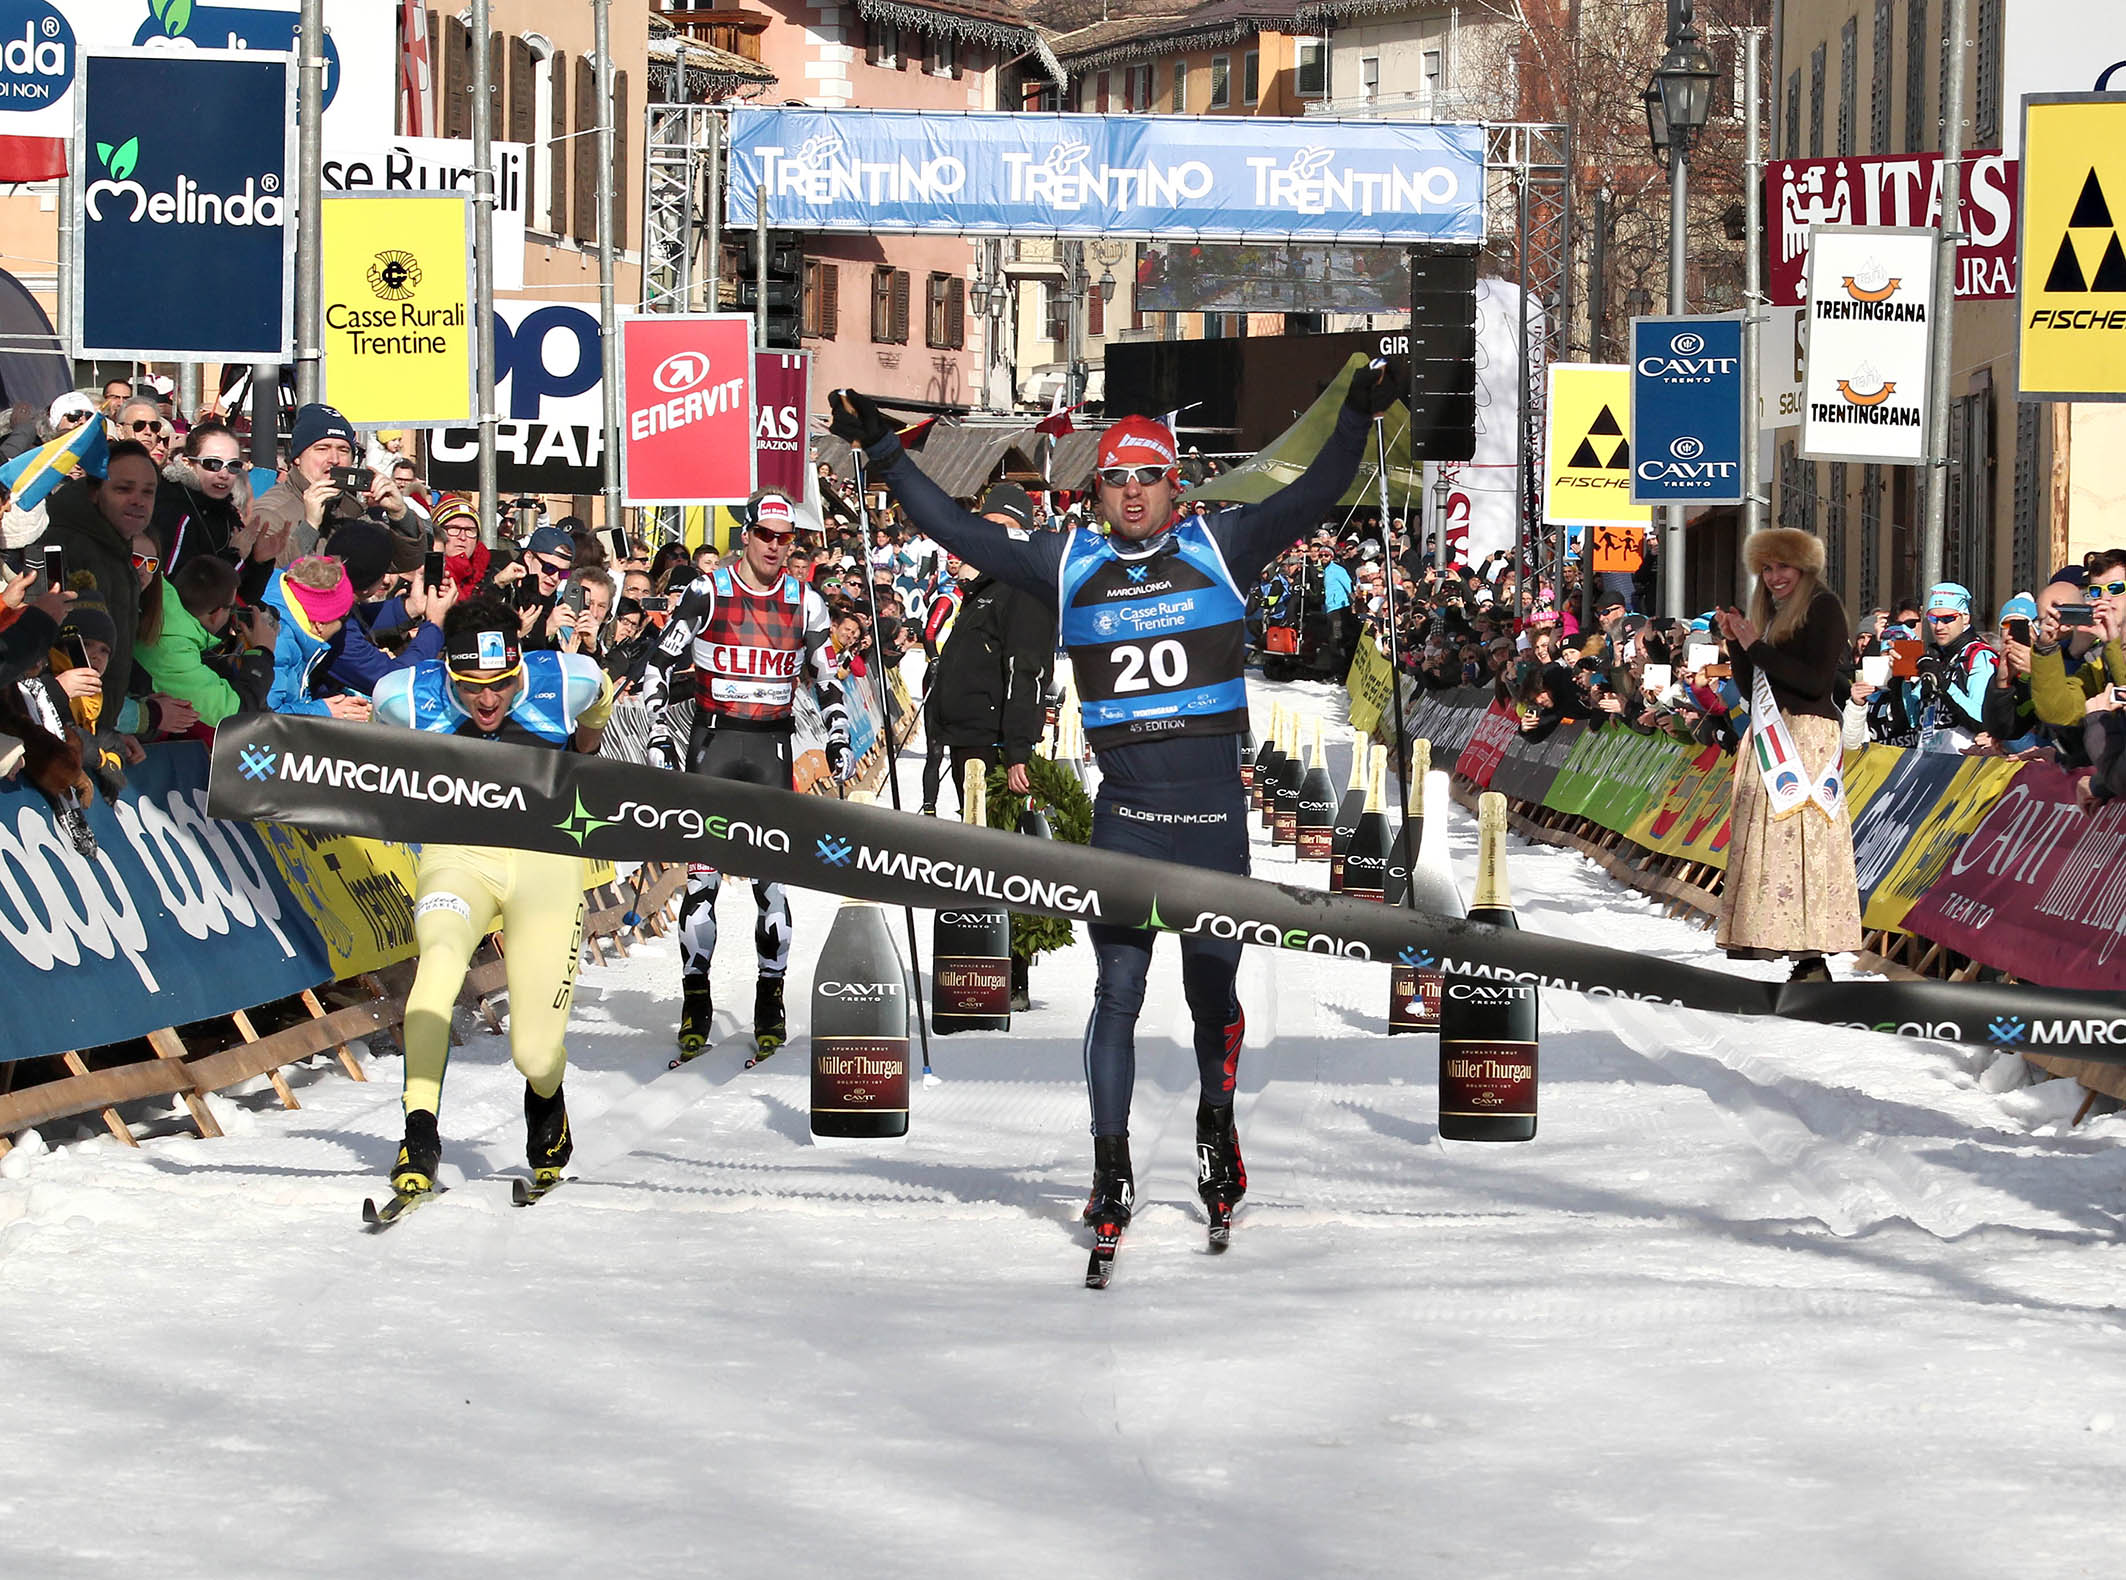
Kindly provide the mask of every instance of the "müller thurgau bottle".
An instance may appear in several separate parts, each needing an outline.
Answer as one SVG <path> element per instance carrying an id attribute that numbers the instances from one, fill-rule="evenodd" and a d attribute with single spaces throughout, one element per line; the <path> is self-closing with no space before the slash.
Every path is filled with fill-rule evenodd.
<path id="1" fill-rule="evenodd" d="M 1371 753 L 1369 738 L 1354 730 L 1351 765 L 1347 789 L 1336 810 L 1331 835 L 1329 893 L 1342 893 L 1344 862 L 1359 819 L 1365 810 L 1368 771 Z"/>
<path id="2" fill-rule="evenodd" d="M 810 1127 L 814 1136 L 834 1138 L 890 1138 L 904 1136 L 908 1130 L 910 1085 L 908 976 L 882 909 L 875 903 L 850 899 L 841 903 L 824 943 L 814 981 L 811 1034 Z"/>
<path id="3" fill-rule="evenodd" d="M 1533 1139 L 1536 1129 L 1538 1037 L 1538 990 L 1530 984 L 1450 973 L 1446 980 L 1440 1011 L 1439 1134 L 1444 1140 L 1521 1141 Z M 1516 929 L 1505 862 L 1506 801 L 1502 795 L 1489 791 L 1479 801 L 1479 856 L 1475 892 L 1467 914 L 1470 920 Z"/>
<path id="4" fill-rule="evenodd" d="M 1249 790 L 1251 808 L 1261 817 L 1263 826 L 1266 830 L 1271 824 L 1269 790 L 1282 754 L 1281 749 L 1283 718 L 1282 704 L 1272 702 L 1269 731 L 1254 758 L 1252 778 Z"/>
<path id="5" fill-rule="evenodd" d="M 935 912 L 931 1001 L 933 1030 L 943 1035 L 972 1030 L 1009 1030 L 1011 997 L 1010 914 L 1006 909 L 971 904 L 964 908 L 943 908 Z M 962 798 L 962 820 L 971 826 L 986 826 L 986 777 L 980 760 L 965 764 Z"/>
<path id="6" fill-rule="evenodd" d="M 1297 847 L 1297 820 L 1300 791 L 1306 772 L 1300 720 L 1296 711 L 1287 715 L 1288 752 L 1281 761 L 1271 790 L 1272 842 L 1274 846 Z"/>
<path id="7" fill-rule="evenodd" d="M 1321 719 L 1312 720 L 1312 758 L 1299 785 L 1295 824 L 1297 853 L 1301 860 L 1327 862 L 1330 858 L 1336 807 L 1334 787 L 1326 767 Z"/>
<path id="8" fill-rule="evenodd" d="M 1377 902 L 1382 899 L 1388 854 L 1394 834 L 1383 806 L 1387 751 L 1383 748 L 1369 754 L 1367 798 L 1346 850 L 1341 891 L 1347 897 Z"/>

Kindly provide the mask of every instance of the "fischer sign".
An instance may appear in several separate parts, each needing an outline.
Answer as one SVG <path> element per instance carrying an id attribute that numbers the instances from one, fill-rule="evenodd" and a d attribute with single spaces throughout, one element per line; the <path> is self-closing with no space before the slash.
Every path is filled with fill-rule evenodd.
<path id="1" fill-rule="evenodd" d="M 635 316 L 622 322 L 622 480 L 625 502 L 631 505 L 739 503 L 755 488 L 752 319 L 745 315 L 658 315 Z"/>

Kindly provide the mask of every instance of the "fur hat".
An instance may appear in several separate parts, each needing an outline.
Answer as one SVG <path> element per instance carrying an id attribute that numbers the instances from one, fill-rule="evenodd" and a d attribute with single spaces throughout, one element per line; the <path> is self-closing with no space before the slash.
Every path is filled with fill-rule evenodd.
<path id="1" fill-rule="evenodd" d="M 1750 575 L 1760 574 L 1766 565 L 1775 562 L 1787 564 L 1805 572 L 1821 575 L 1826 565 L 1826 549 L 1822 540 L 1809 533 L 1797 529 L 1770 528 L 1753 532 L 1743 545 L 1745 562 Z"/>

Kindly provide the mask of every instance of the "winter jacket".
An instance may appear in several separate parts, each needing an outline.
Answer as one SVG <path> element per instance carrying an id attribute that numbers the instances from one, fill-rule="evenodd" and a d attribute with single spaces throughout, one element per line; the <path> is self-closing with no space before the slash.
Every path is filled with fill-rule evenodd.
<path id="1" fill-rule="evenodd" d="M 284 591 L 285 572 L 275 571 L 261 600 L 280 617 L 274 656 L 274 677 L 267 701 L 271 712 L 329 717 L 330 711 L 319 690 L 325 683 L 324 671 L 331 652 L 331 642 L 316 635 L 295 600 Z"/>
<path id="2" fill-rule="evenodd" d="M 207 663 L 206 656 L 218 640 L 191 614 L 164 581 L 153 584 L 162 599 L 162 635 L 153 641 L 140 643 L 134 660 L 148 675 L 156 691 L 191 704 L 203 724 L 212 727 L 246 709 L 243 694 L 221 673 Z"/>
<path id="3" fill-rule="evenodd" d="M 133 666 L 133 648 L 140 615 L 140 587 L 131 559 L 131 541 L 101 515 L 95 500 L 101 480 L 83 478 L 64 483 L 47 497 L 49 524 L 43 542 L 62 546 L 69 577 L 84 570 L 90 573 L 116 627 L 116 640 L 103 678 L 104 718 L 116 721 L 126 700 Z"/>
<path id="4" fill-rule="evenodd" d="M 2030 679 L 2032 698 L 2039 720 L 2058 729 L 2079 731 L 2085 724 L 2087 702 L 2107 685 L 2126 685 L 2126 649 L 2115 639 L 2085 653 L 2078 661 L 2069 661 L 2064 644 L 2050 649 L 2040 649 L 2032 654 Z"/>
<path id="5" fill-rule="evenodd" d="M 325 694 L 347 691 L 370 695 L 385 675 L 442 657 L 443 631 L 431 621 L 422 621 L 397 658 L 377 646 L 373 634 L 379 630 L 390 631 L 407 625 L 409 618 L 403 599 L 395 598 L 381 603 L 358 605 L 329 645 L 331 650 L 321 673 L 331 682 L 318 688 Z"/>
<path id="6" fill-rule="evenodd" d="M 1055 617 L 1030 597 L 985 574 L 964 586 L 960 608 L 938 659 L 926 697 L 926 713 L 935 739 L 956 747 L 985 748 L 1003 743 L 1006 764 L 1026 763 L 1040 737 L 1045 715 L 1043 695 L 1055 644 Z"/>

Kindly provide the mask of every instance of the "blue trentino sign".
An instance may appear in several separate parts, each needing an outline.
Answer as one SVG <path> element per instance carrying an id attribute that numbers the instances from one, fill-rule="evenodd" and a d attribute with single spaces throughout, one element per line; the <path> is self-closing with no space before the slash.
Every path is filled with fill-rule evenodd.
<path id="1" fill-rule="evenodd" d="M 765 197 L 769 225 L 806 231 L 1184 237 L 1216 240 L 1481 243 L 1484 239 L 1484 133 L 1479 125 L 1016 113 L 961 114 L 774 108 L 732 112 L 727 221 L 736 228 L 755 225 L 756 197 Z"/>
<path id="2" fill-rule="evenodd" d="M 1741 502 L 1744 419 L 1742 364 L 1742 322 L 1739 315 L 1637 318 L 1631 323 L 1631 499 L 1634 504 L 1732 504 Z"/>

